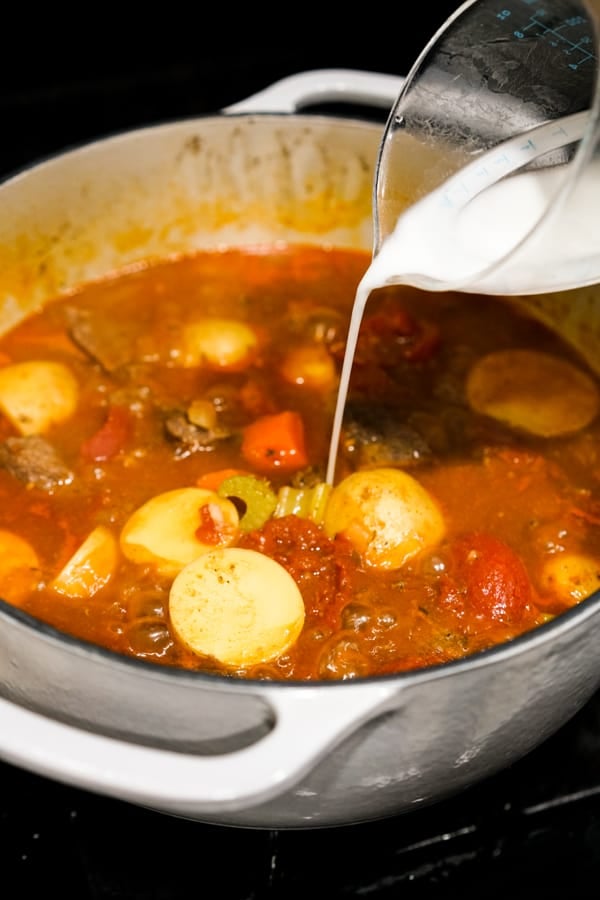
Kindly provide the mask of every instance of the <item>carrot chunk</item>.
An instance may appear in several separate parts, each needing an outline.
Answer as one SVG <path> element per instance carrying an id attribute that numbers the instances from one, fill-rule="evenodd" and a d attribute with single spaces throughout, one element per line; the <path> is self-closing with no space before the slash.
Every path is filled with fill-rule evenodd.
<path id="1" fill-rule="evenodd" d="M 276 414 L 261 417 L 245 428 L 243 433 L 241 451 L 244 458 L 257 470 L 264 473 L 296 470 L 307 465 L 308 461 L 305 443 L 304 423 L 299 413 L 292 411 L 284 411 Z"/>
<path id="2" fill-rule="evenodd" d="M 239 475 L 247 475 L 249 473 L 237 468 L 225 468 L 208 472 L 201 475 L 196 479 L 196 486 L 216 492 L 224 480 L 231 477 Z"/>

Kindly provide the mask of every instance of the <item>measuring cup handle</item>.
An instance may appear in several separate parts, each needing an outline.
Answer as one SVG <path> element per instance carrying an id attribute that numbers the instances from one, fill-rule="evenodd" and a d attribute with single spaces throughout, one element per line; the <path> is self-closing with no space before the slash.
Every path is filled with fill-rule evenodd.
<path id="1" fill-rule="evenodd" d="M 265 89 L 241 101 L 226 107 L 222 112 L 229 113 L 268 112 L 296 112 L 308 105 L 331 102 L 357 103 L 384 109 L 391 109 L 400 91 L 404 81 L 402 77 L 388 74 L 348 69 L 324 69 L 308 71 L 289 76 L 274 83 Z"/>

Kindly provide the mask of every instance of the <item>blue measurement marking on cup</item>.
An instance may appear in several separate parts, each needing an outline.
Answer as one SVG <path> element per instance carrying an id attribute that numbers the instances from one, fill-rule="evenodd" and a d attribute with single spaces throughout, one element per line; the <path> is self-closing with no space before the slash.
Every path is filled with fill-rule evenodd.
<path id="1" fill-rule="evenodd" d="M 544 123 L 531 129 L 527 135 L 518 135 L 487 151 L 478 159 L 469 164 L 430 195 L 441 208 L 448 212 L 460 210 L 472 199 L 483 190 L 542 155 L 582 139 L 590 114 L 585 111 L 566 116 L 552 122 Z"/>
<path id="2" fill-rule="evenodd" d="M 534 8 L 528 18 L 522 20 L 519 13 L 510 8 L 503 8 L 497 14 L 498 19 L 507 23 L 512 29 L 512 36 L 517 40 L 537 38 L 559 51 L 565 58 L 565 66 L 574 71 L 596 59 L 591 25 L 585 16 L 575 15 L 567 17 L 557 24 L 550 26 L 545 20 L 551 13 L 539 4 L 539 0 L 520 0 L 521 4 L 529 9 Z"/>

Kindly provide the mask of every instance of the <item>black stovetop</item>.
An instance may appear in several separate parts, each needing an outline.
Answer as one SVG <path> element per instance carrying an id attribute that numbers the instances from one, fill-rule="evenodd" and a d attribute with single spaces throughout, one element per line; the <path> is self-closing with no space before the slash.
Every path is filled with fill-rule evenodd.
<path id="1" fill-rule="evenodd" d="M 600 694 L 548 741 L 517 764 L 455 798 L 398 818 L 334 829 L 276 832 L 235 829 L 177 819 L 57 783 L 0 762 L 0 896 L 33 898 L 55 896 L 65 900 L 186 900 L 197 895 L 217 900 L 384 898 L 470 898 L 542 897 L 598 898 L 600 891 Z M 214 111 L 243 98 L 286 75 L 307 69 L 345 67 L 403 74 L 439 24 L 455 7 L 455 3 L 421 4 L 422 17 L 408 27 L 399 11 L 397 21 L 352 15 L 336 25 L 286 7 L 274 22 L 252 9 L 236 20 L 229 10 L 189 20 L 166 15 L 115 30 L 115 21 L 106 14 L 60 22 L 55 11 L 35 14 L 35 28 L 28 8 L 12 15 L 15 52 L 0 59 L 0 172 L 3 176 L 46 155 L 115 131 Z"/>

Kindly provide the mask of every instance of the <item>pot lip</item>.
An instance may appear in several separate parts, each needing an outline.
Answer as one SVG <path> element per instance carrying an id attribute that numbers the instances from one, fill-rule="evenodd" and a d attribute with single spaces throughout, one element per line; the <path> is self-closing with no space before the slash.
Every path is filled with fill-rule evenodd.
<path id="1" fill-rule="evenodd" d="M 588 620 L 600 614 L 600 589 L 574 606 L 548 621 L 510 640 L 459 659 L 402 672 L 351 679 L 313 680 L 309 681 L 287 680 L 274 681 L 213 674 L 199 670 L 184 669 L 126 655 L 75 637 L 52 626 L 0 598 L 0 627 L 15 627 L 31 632 L 42 642 L 54 645 L 57 649 L 113 668 L 117 667 L 152 680 L 163 680 L 175 684 L 254 694 L 261 691 L 302 691 L 313 692 L 318 687 L 320 691 L 347 690 L 359 686 L 396 683 L 405 686 L 446 678 L 468 670 L 497 665 L 557 639 L 575 629 L 582 628 Z"/>
<path id="2" fill-rule="evenodd" d="M 9 184 L 34 171 L 39 170 L 70 157 L 145 135 L 151 136 L 179 128 L 192 127 L 196 124 L 200 127 L 210 123 L 230 122 L 233 126 L 241 121 L 251 124 L 257 121 L 277 120 L 292 121 L 297 124 L 315 124 L 319 127 L 330 126 L 352 127 L 372 132 L 382 138 L 385 123 L 378 123 L 366 117 L 339 114 L 275 111 L 234 111 L 216 110 L 169 119 L 162 119 L 105 132 L 68 144 L 42 155 L 37 156 L 20 166 L 0 175 L 0 191 Z"/>

